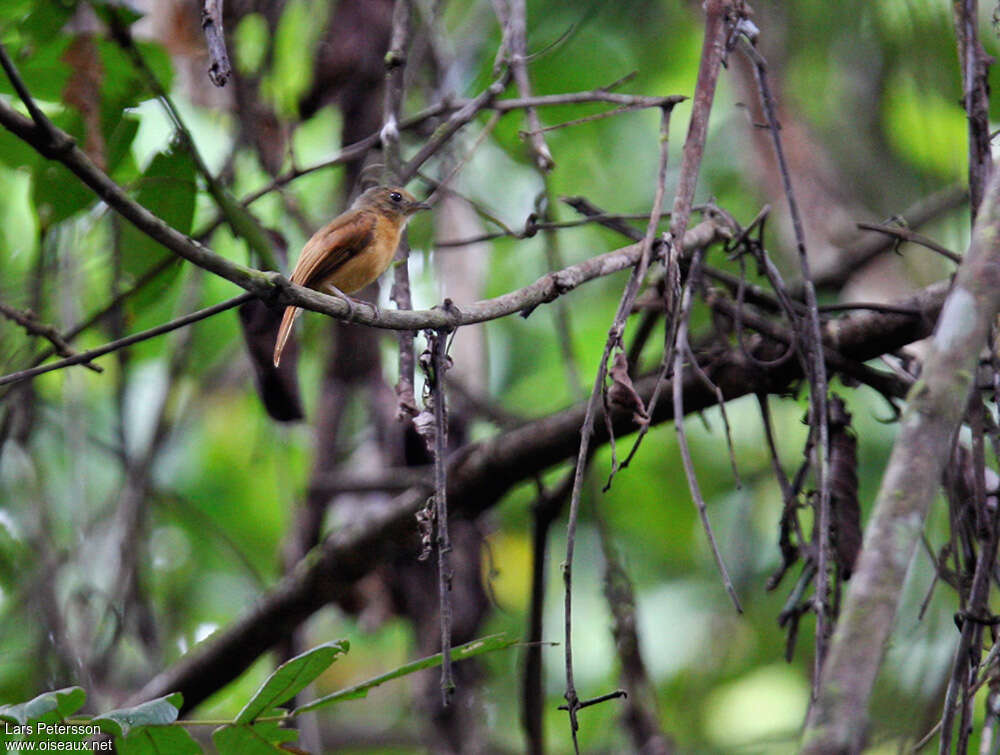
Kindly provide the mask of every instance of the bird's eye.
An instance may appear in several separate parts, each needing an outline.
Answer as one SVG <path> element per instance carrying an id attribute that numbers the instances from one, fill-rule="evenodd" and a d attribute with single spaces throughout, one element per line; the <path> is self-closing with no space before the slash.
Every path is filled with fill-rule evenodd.
<path id="1" fill-rule="evenodd" d="M 403 198 L 401 193 L 397 192 L 391 192 L 388 197 L 395 203 L 400 203 Z"/>

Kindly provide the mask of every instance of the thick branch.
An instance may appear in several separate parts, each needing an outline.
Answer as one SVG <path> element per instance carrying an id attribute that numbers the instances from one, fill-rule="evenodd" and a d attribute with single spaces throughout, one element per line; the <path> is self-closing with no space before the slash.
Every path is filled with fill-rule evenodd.
<path id="1" fill-rule="evenodd" d="M 63 131 L 56 131 L 70 146 L 53 143 L 42 129 L 0 100 L 0 124 L 50 158 L 57 159 L 97 193 L 105 202 L 142 231 L 179 256 L 264 298 L 283 304 L 291 304 L 362 324 L 396 330 L 446 329 L 530 311 L 541 304 L 550 302 L 587 281 L 623 270 L 634 265 L 640 256 L 641 246 L 637 244 L 621 248 L 547 275 L 530 285 L 495 298 L 444 310 L 383 311 L 379 315 L 366 308 L 350 309 L 342 299 L 293 285 L 277 273 L 267 273 L 230 261 L 173 228 L 127 195 L 126 191 L 94 165 Z M 689 249 L 711 243 L 717 239 L 715 225 L 703 222 L 684 235 L 684 246 Z"/>
<path id="2" fill-rule="evenodd" d="M 397 557 L 400 539 L 415 536 L 415 514 L 426 502 L 426 490 L 422 488 L 397 497 L 393 505 L 373 511 L 330 536 L 312 558 L 307 558 L 242 618 L 150 681 L 134 700 L 146 700 L 174 691 L 182 692 L 189 709 L 239 675 L 252 662 L 323 605 L 349 592 L 356 581 L 390 556 Z M 514 484 L 576 455 L 586 403 L 579 403 L 565 410 L 521 426 L 485 441 L 468 445 L 451 457 L 448 467 L 448 498 L 454 516 L 474 517 L 493 506 Z M 900 303 L 922 314 L 855 312 L 826 325 L 826 343 L 851 359 L 865 361 L 929 335 L 947 287 L 942 282 Z M 726 400 L 757 392 L 781 393 L 802 376 L 796 359 L 765 374 L 747 360 L 737 348 L 721 354 L 713 361 L 712 378 Z M 716 404 L 716 396 L 703 381 L 687 373 L 684 379 L 684 411 L 697 412 Z M 608 441 L 608 427 L 599 406 L 592 443 L 595 447 Z M 630 414 L 621 413 L 610 424 L 616 434 L 622 435 L 634 430 Z M 647 401 L 653 389 L 655 375 L 635 381 L 636 390 Z M 650 419 L 656 424 L 672 419 L 672 405 L 666 401 Z M 771 344 L 772 355 L 784 350 L 784 345 Z"/>
<path id="3" fill-rule="evenodd" d="M 955 285 L 944 306 L 922 373 L 913 389 L 865 537 L 863 547 L 824 671 L 819 695 L 803 738 L 805 753 L 857 752 L 861 748 L 869 699 L 899 604 L 906 572 L 921 533 L 928 509 L 937 491 L 953 439 L 968 399 L 979 353 L 986 343 L 989 327 L 1000 306 L 1000 181 L 994 170 L 977 219 L 970 248 L 958 272 Z"/>

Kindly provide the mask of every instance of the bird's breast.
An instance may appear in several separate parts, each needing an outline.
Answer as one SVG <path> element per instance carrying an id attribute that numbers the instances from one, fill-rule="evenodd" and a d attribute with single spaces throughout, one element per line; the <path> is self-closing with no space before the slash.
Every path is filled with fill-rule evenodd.
<path id="1" fill-rule="evenodd" d="M 379 218 L 375 226 L 372 240 L 363 251 L 354 255 L 343 264 L 328 281 L 345 293 L 353 293 L 363 288 L 378 278 L 389 266 L 394 256 L 400 240 L 403 225 L 384 218 Z"/>

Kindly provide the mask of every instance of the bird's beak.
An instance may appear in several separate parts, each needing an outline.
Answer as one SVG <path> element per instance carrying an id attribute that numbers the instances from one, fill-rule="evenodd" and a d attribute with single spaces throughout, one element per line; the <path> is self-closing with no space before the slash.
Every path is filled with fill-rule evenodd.
<path id="1" fill-rule="evenodd" d="M 414 202 L 409 207 L 409 213 L 414 213 L 423 210 L 428 210 L 432 207 L 429 203 L 425 202 Z"/>

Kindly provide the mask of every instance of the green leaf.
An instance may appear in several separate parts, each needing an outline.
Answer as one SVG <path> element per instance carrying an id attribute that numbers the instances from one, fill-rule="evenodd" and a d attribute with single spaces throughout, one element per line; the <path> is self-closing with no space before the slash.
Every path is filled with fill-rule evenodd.
<path id="1" fill-rule="evenodd" d="M 273 708 L 292 697 L 322 674 L 336 659 L 339 655 L 349 650 L 349 641 L 342 640 L 337 642 L 325 643 L 289 660 L 277 668 L 264 682 L 252 698 L 235 718 L 235 723 L 240 724 L 250 723 L 265 711 Z"/>
<path id="2" fill-rule="evenodd" d="M 221 755 L 266 755 L 272 753 L 288 753 L 280 745 L 286 742 L 293 741 L 297 738 L 298 732 L 292 729 L 281 728 L 277 722 L 262 722 L 251 725 L 227 725 L 216 730 L 212 735 L 213 741 Z"/>
<path id="3" fill-rule="evenodd" d="M 171 723 L 176 720 L 184 697 L 179 693 L 174 693 L 128 708 L 118 709 L 101 715 L 93 719 L 94 724 L 101 726 L 102 730 L 117 737 L 127 737 L 132 729 L 143 726 Z"/>
<path id="4" fill-rule="evenodd" d="M 29 144 L 5 129 L 0 129 L 0 161 L 13 168 L 26 167 L 32 167 L 43 159 Z"/>
<path id="5" fill-rule="evenodd" d="M 119 116 L 114 126 L 106 136 L 107 148 L 107 173 L 112 174 L 126 156 L 130 154 L 130 149 L 139 127 L 139 119 L 132 116 L 124 115 L 119 112 Z"/>
<path id="6" fill-rule="evenodd" d="M 438 666 L 442 663 L 442 654 L 439 653 L 406 665 L 357 685 L 332 693 L 298 707 L 290 713 L 293 716 L 337 702 L 366 697 L 369 690 L 389 681 L 426 669 Z M 518 640 L 508 640 L 505 634 L 498 634 L 475 640 L 452 649 L 451 658 L 453 662 L 462 660 L 486 653 L 506 648 L 516 644 Z"/>
<path id="7" fill-rule="evenodd" d="M 270 33 L 265 17 L 259 13 L 251 13 L 244 16 L 239 22 L 233 34 L 235 63 L 241 74 L 252 75 L 258 73 L 266 58 Z"/>
<path id="8" fill-rule="evenodd" d="M 204 751 L 196 740 L 183 728 L 179 726 L 164 726 L 146 726 L 135 728 L 127 737 L 115 739 L 116 750 L 119 755 L 193 755 Z"/>
<path id="9" fill-rule="evenodd" d="M 63 221 L 97 202 L 98 198 L 83 182 L 60 163 L 54 160 L 39 160 L 35 163 L 32 185 L 32 201 L 36 208 L 40 221 L 44 224 L 54 224 Z M 79 114 L 75 111 L 66 111 L 52 118 L 53 123 L 79 142 L 83 141 L 84 127 Z"/>
<path id="10" fill-rule="evenodd" d="M 39 219 L 45 225 L 53 225 L 65 220 L 95 203 L 97 199 L 95 194 L 73 174 L 59 163 L 51 162 L 39 163 L 33 175 L 32 192 L 32 200 L 37 210 Z"/>
<path id="11" fill-rule="evenodd" d="M 143 17 L 143 14 L 134 8 L 129 4 L 123 3 L 119 0 L 92 0 L 92 4 L 97 14 L 106 22 L 110 22 L 112 18 L 116 18 L 120 22 L 126 27 L 130 26 Z"/>
<path id="12" fill-rule="evenodd" d="M 54 32 L 39 31 L 38 41 L 21 45 L 21 49 L 12 55 L 14 63 L 32 97 L 37 100 L 45 102 L 59 102 L 69 76 L 70 69 L 62 59 L 70 40 L 68 36 L 59 33 L 57 28 Z M 0 93 L 14 94 L 13 86 L 6 75 L 0 75 Z M 26 25 L 38 20 L 44 20 L 43 26 L 49 23 L 42 13 L 33 13 Z M 27 26 L 18 25 L 19 31 L 31 33 Z"/>
<path id="13" fill-rule="evenodd" d="M 58 690 L 46 692 L 25 703 L 0 706 L 0 720 L 8 721 L 21 725 L 38 721 L 54 712 L 58 715 L 55 720 L 62 719 L 80 709 L 86 701 L 86 693 L 81 687 L 69 687 Z"/>
<path id="14" fill-rule="evenodd" d="M 137 201 L 172 227 L 184 234 L 189 234 L 194 214 L 196 196 L 195 167 L 189 153 L 180 146 L 156 154 L 138 181 Z M 121 242 L 123 271 L 135 280 L 148 270 L 174 255 L 148 236 L 127 222 L 122 224 Z M 141 330 L 150 321 L 159 323 L 170 317 L 172 302 L 165 294 L 177 278 L 183 266 L 175 266 L 129 300 L 129 311 L 137 315 L 134 327 Z"/>

